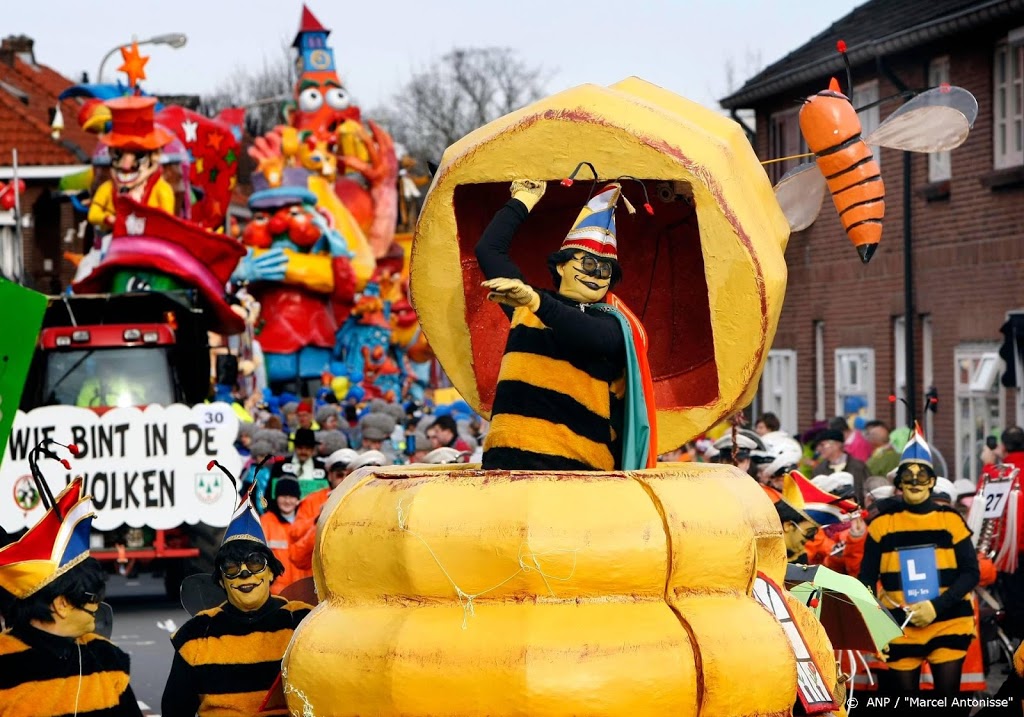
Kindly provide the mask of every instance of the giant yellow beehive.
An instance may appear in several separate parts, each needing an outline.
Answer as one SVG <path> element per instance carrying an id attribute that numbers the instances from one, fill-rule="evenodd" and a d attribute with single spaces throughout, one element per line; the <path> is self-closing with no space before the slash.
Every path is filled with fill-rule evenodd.
<path id="1" fill-rule="evenodd" d="M 780 623 L 750 596 L 758 571 L 782 585 L 786 555 L 777 513 L 756 482 L 729 466 L 676 464 L 631 473 L 544 473 L 413 467 L 361 470 L 336 489 L 321 516 L 313 568 L 321 603 L 297 630 L 284 661 L 284 685 L 292 714 L 439 716 L 669 715 L 691 717 L 788 716 L 797 696 L 795 656 Z M 425 201 L 412 248 L 412 299 L 431 345 L 460 393 L 479 411 L 488 413 L 508 323 L 499 309 L 485 300 L 472 248 L 490 219 L 508 198 L 508 183 L 517 177 L 548 180 L 548 192 L 521 228 L 511 252 L 532 285 L 548 286 L 544 259 L 559 243 L 587 197 L 588 181 L 566 188 L 556 183 L 582 161 L 592 161 L 603 180 L 628 174 L 644 181 L 656 216 L 618 214 L 619 256 L 626 277 L 617 292 L 643 320 L 650 336 L 661 450 L 674 448 L 750 401 L 772 340 L 784 295 L 787 224 L 748 142 L 735 122 L 633 77 L 609 88 L 586 85 L 549 97 L 473 132 L 447 150 Z M 810 612 L 793 599 L 787 602 L 830 689 L 837 680 L 830 644 Z M 628 183 L 623 190 L 638 205 L 642 199 Z"/>
<path id="2" fill-rule="evenodd" d="M 774 506 L 752 480 L 730 467 L 682 464 L 642 472 L 534 474 L 390 468 L 346 482 L 324 508 L 314 566 L 321 603 L 296 633 L 285 662 L 288 703 L 295 715 L 698 715 L 729 717 L 788 714 L 797 696 L 794 656 L 780 624 L 748 595 L 758 569 L 781 584 L 786 560 Z M 828 685 L 834 684 L 836 670 L 826 644 L 818 656 Z"/>

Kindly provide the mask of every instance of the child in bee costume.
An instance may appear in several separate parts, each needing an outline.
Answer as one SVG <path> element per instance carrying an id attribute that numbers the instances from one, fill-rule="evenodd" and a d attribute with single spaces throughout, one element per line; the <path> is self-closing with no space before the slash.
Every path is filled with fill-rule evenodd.
<path id="1" fill-rule="evenodd" d="M 859 578 L 873 591 L 880 580 L 879 599 L 901 625 L 909 617 L 904 636 L 893 641 L 888 648 L 887 693 L 909 695 L 917 692 L 922 662 L 928 661 L 934 680 L 933 697 L 953 698 L 959 691 L 962 665 L 975 631 L 974 613 L 969 594 L 979 582 L 979 567 L 969 528 L 956 510 L 931 500 L 936 480 L 929 447 L 918 426 L 904 449 L 894 482 L 903 495 L 879 502 L 879 514 L 869 524 Z M 899 548 L 933 547 L 938 578 L 939 594 L 931 600 L 915 601 L 905 596 Z"/>
<path id="2" fill-rule="evenodd" d="M 500 303 L 511 324 L 494 399 L 490 428 L 485 442 L 482 464 L 483 469 L 562 470 L 628 470 L 654 466 L 657 457 L 652 383 L 646 357 L 646 336 L 637 318 L 609 291 L 622 277 L 618 262 L 614 211 L 621 194 L 621 185 L 611 182 L 589 200 L 559 249 L 548 257 L 548 267 L 558 291 L 537 290 L 526 284 L 520 270 L 508 255 L 516 231 L 546 191 L 546 183 L 522 179 L 511 184 L 512 199 L 496 214 L 476 246 L 476 254 L 491 300 Z"/>
<path id="3" fill-rule="evenodd" d="M 129 683 L 129 655 L 96 633 L 96 616 L 103 598 L 105 575 L 99 562 L 89 556 L 89 535 L 93 514 L 91 498 L 81 497 L 82 479 L 73 480 L 39 522 L 18 541 L 0 550 L 0 594 L 4 594 L 3 612 L 9 629 L 0 634 L 0 717 L 52 717 L 67 715 L 82 717 L 141 717 L 141 711 Z"/>
<path id="4" fill-rule="evenodd" d="M 215 716 L 287 715 L 287 709 L 260 710 L 280 672 L 282 658 L 295 628 L 312 608 L 308 605 L 270 594 L 270 585 L 285 569 L 267 545 L 259 517 L 252 502 L 251 493 L 243 498 L 230 523 L 216 557 L 214 576 L 227 593 L 226 601 L 211 609 L 200 611 L 171 636 L 175 654 L 162 699 L 162 716 L 167 717 Z"/>

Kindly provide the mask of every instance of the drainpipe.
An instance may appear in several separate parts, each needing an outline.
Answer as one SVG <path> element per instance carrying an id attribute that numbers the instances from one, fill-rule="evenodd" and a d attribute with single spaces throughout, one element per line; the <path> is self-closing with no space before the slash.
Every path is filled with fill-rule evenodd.
<path id="1" fill-rule="evenodd" d="M 914 286 L 912 252 L 912 191 L 911 187 L 912 175 L 912 158 L 909 152 L 904 151 L 902 155 L 903 163 L 903 234 L 905 331 L 906 397 L 908 417 L 908 425 L 913 426 L 916 416 L 917 405 L 914 330 L 915 311 L 914 300 Z M 892 83 L 900 93 L 910 89 L 888 67 L 882 57 L 876 57 L 877 70 Z"/>

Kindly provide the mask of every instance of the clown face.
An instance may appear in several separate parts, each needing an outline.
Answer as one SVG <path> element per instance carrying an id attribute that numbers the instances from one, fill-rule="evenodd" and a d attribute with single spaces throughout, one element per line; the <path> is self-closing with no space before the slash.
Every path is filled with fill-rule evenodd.
<path id="1" fill-rule="evenodd" d="M 264 555 L 255 552 L 250 554 L 240 563 L 226 563 L 220 566 L 221 572 L 221 583 L 227 594 L 228 602 L 241 611 L 248 612 L 259 610 L 270 597 L 270 586 L 273 576 Z"/>
<path id="2" fill-rule="evenodd" d="M 919 464 L 910 464 L 900 470 L 899 479 L 899 486 L 902 491 L 904 502 L 911 505 L 921 504 L 928 499 L 937 481 L 926 466 Z"/>
<path id="3" fill-rule="evenodd" d="M 118 148 L 110 148 L 111 170 L 113 180 L 120 192 L 130 191 L 144 186 L 149 178 L 160 169 L 160 151 L 135 150 Z"/>
<path id="4" fill-rule="evenodd" d="M 307 71 L 302 74 L 296 87 L 296 105 L 289 122 L 299 130 L 332 133 L 346 120 L 351 119 L 359 121 L 360 117 L 359 109 L 353 106 L 351 98 L 340 82 L 336 73 L 332 71 L 321 72 Z"/>
<path id="5" fill-rule="evenodd" d="M 587 252 L 581 250 L 575 252 L 572 259 L 557 266 L 557 271 L 560 277 L 559 294 L 574 301 L 585 303 L 593 303 L 600 302 L 608 292 L 611 281 L 613 266 L 609 260 L 597 257 Z"/>

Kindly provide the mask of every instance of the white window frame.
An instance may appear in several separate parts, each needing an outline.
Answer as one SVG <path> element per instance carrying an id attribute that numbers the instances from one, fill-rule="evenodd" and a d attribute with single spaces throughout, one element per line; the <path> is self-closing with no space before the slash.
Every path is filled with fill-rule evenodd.
<path id="1" fill-rule="evenodd" d="M 894 426 L 906 426 L 908 419 L 906 405 L 898 399 L 907 397 L 906 332 L 906 323 L 904 314 L 893 318 L 893 395 L 897 398 L 895 405 Z"/>
<path id="2" fill-rule="evenodd" d="M 761 404 L 758 410 L 758 415 L 768 412 L 774 413 L 780 419 L 781 429 L 792 435 L 798 434 L 798 412 L 797 351 L 789 349 L 770 349 L 761 380 Z"/>
<path id="3" fill-rule="evenodd" d="M 863 347 L 840 347 L 835 350 L 835 415 L 847 417 L 844 404 L 847 397 L 860 396 L 865 399 L 865 405 L 858 414 L 870 419 L 875 417 L 875 352 L 873 348 Z M 846 370 L 851 362 L 856 363 L 857 381 L 850 383 Z"/>
<path id="4" fill-rule="evenodd" d="M 851 99 L 853 106 L 859 108 L 873 103 L 877 103 L 880 97 L 878 80 L 872 80 L 854 86 Z M 880 121 L 880 104 L 874 104 L 874 106 L 857 113 L 861 124 L 861 137 L 865 139 L 878 128 Z M 881 156 L 880 147 L 876 145 L 869 145 L 876 162 L 881 166 Z"/>
<path id="5" fill-rule="evenodd" d="M 825 358 L 825 339 L 824 335 L 825 321 L 817 320 L 814 324 L 815 370 L 815 421 L 825 421 L 825 377 L 824 372 Z"/>
<path id="6" fill-rule="evenodd" d="M 1005 391 L 1000 382 L 1002 363 L 998 355 L 999 343 L 962 344 L 954 349 L 954 363 L 955 477 L 976 481 L 979 473 L 979 455 L 986 437 L 994 432 L 1002 430 L 1005 424 Z M 961 362 L 968 362 L 970 373 L 967 381 L 961 380 Z M 979 411 L 979 403 L 989 401 L 989 408 L 996 407 L 997 415 L 992 418 L 990 409 Z M 968 447 L 964 447 L 966 435 Z"/>
<path id="7" fill-rule="evenodd" d="M 1024 47 L 1020 40 L 1022 33 L 1015 31 L 1010 33 L 1013 41 L 999 44 L 995 50 L 993 66 L 993 96 L 992 101 L 994 168 L 1000 169 L 1024 165 Z"/>
<path id="8" fill-rule="evenodd" d="M 951 151 L 928 153 L 928 182 L 939 182 L 951 179 Z M 950 82 L 950 59 L 948 55 L 932 58 L 929 64 L 928 73 L 928 87 L 937 87 Z"/>
<path id="9" fill-rule="evenodd" d="M 769 158 L 774 159 L 805 153 L 809 151 L 799 126 L 799 106 L 788 110 L 772 113 L 768 118 Z M 800 164 L 802 159 L 791 159 L 783 162 L 774 162 L 768 166 L 769 175 L 773 183 L 777 183 L 787 172 Z"/>

